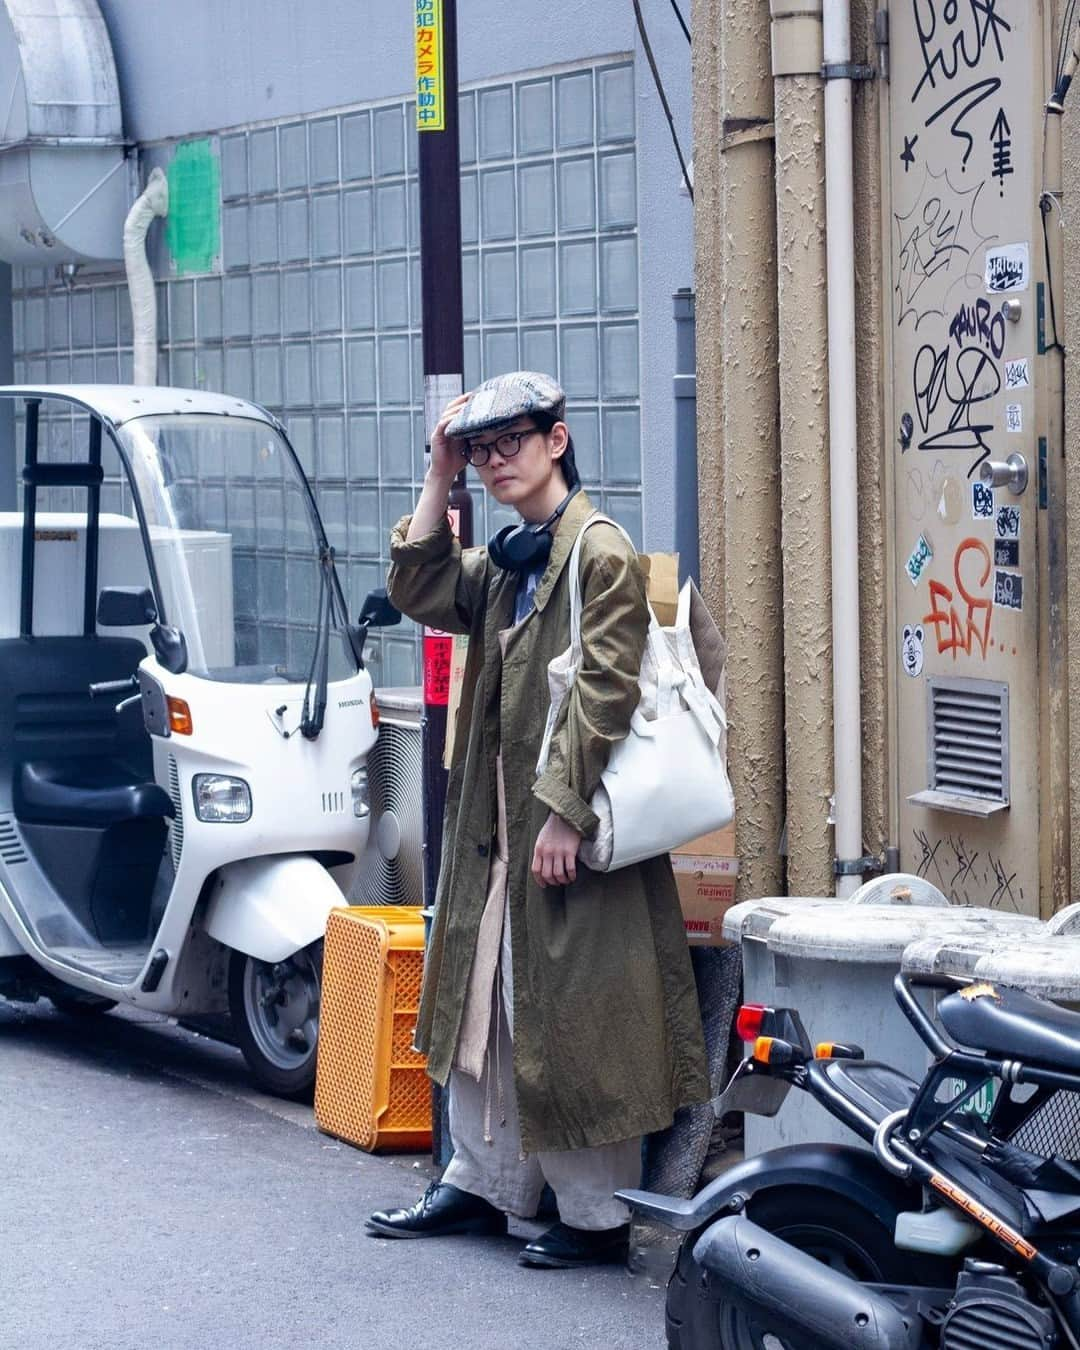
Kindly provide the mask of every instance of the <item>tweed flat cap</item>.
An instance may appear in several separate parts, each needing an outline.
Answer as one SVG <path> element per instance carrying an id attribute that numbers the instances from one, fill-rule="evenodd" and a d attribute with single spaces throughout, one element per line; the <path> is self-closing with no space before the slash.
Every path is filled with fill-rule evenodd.
<path id="1" fill-rule="evenodd" d="M 518 371 L 497 376 L 482 383 L 473 391 L 468 401 L 446 429 L 447 436 L 465 439 L 480 432 L 508 424 L 520 416 L 546 412 L 561 421 L 565 406 L 565 393 L 549 375 L 530 371 Z"/>

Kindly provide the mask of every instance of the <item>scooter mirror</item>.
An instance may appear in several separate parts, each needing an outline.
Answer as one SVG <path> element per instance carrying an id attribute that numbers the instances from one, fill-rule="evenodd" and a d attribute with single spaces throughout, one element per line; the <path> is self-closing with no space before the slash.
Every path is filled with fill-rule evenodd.
<path id="1" fill-rule="evenodd" d="M 380 627 L 397 625 L 401 620 L 402 614 L 389 600 L 385 588 L 379 588 L 370 592 L 364 601 L 359 619 L 360 625 L 366 627 Z"/>
<path id="2" fill-rule="evenodd" d="M 181 674 L 186 671 L 188 663 L 188 654 L 185 637 L 182 631 L 175 627 L 155 624 L 150 633 L 150 639 L 159 663 L 172 674 Z"/>
<path id="3" fill-rule="evenodd" d="M 97 610 L 97 625 L 109 627 L 139 627 L 156 622 L 157 612 L 151 589 L 142 587 L 112 587 L 101 590 Z"/>

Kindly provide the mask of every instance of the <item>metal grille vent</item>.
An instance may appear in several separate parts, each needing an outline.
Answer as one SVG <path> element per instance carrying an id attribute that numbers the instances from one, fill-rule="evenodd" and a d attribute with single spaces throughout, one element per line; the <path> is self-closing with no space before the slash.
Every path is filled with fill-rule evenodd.
<path id="1" fill-rule="evenodd" d="M 27 856 L 23 849 L 13 822 L 8 819 L 0 820 L 0 858 L 8 865 L 27 862 Z"/>
<path id="2" fill-rule="evenodd" d="M 324 814 L 342 814 L 345 809 L 345 794 L 341 792 L 328 792 L 321 794 L 322 810 Z"/>
<path id="3" fill-rule="evenodd" d="M 1022 1308 L 1012 1299 L 997 1299 L 990 1293 L 983 1298 L 961 1305 L 947 1317 L 941 1336 L 941 1350 L 1044 1350 L 1051 1343 L 1046 1337 L 1045 1314 L 1034 1308 Z"/>
<path id="4" fill-rule="evenodd" d="M 184 834 L 183 817 L 183 808 L 178 769 L 174 756 L 170 755 L 168 764 L 169 784 L 169 793 L 174 809 L 174 817 L 169 826 L 169 845 L 174 869 L 178 869 L 182 854 Z"/>
<path id="5" fill-rule="evenodd" d="M 957 678 L 930 678 L 928 682 L 928 708 L 929 772 L 931 790 L 961 797 L 972 797 L 1005 804 L 1009 803 L 1009 720 L 1008 685 L 1000 682 Z"/>
<path id="6" fill-rule="evenodd" d="M 371 810 L 369 837 L 352 891 L 353 903 L 368 905 L 394 904 L 417 905 L 423 902 L 423 787 L 422 732 L 419 722 L 392 721 L 384 712 L 380 725 L 379 738 L 367 758 Z"/>

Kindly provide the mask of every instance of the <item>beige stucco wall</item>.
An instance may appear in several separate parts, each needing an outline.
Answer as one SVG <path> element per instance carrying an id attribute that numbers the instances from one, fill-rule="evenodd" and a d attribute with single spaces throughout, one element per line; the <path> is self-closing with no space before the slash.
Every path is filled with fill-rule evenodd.
<path id="1" fill-rule="evenodd" d="M 705 596 L 723 618 L 729 641 L 728 700 L 732 723 L 731 760 L 743 897 L 777 890 L 783 877 L 775 845 L 785 814 L 788 819 L 791 881 L 801 892 L 831 890 L 832 833 L 825 825 L 832 759 L 831 623 L 829 609 L 827 414 L 822 277 L 800 276 L 800 268 L 823 272 L 819 99 L 814 79 L 789 79 L 782 97 L 784 178 L 779 214 L 783 285 L 778 284 L 774 231 L 745 230 L 748 159 L 760 176 L 775 165 L 771 148 L 752 159 L 732 148 L 743 122 L 728 120 L 754 102 L 742 80 L 767 84 L 768 0 L 698 0 L 694 14 L 695 191 L 701 558 Z M 860 499 L 861 644 L 863 677 L 864 833 L 867 848 L 878 853 L 888 842 L 886 744 L 888 724 L 884 526 L 886 503 L 882 446 L 883 313 L 878 89 L 866 83 L 856 89 L 855 114 Z M 872 0 L 854 0 L 854 60 L 874 64 Z M 756 51 L 762 68 L 724 65 L 725 36 L 731 49 Z M 777 443 L 779 384 L 785 388 L 782 442 Z M 778 661 L 788 688 L 786 701 L 778 684 Z M 786 744 L 780 740 L 777 713 L 786 725 Z M 783 529 L 783 569 L 776 548 Z"/>

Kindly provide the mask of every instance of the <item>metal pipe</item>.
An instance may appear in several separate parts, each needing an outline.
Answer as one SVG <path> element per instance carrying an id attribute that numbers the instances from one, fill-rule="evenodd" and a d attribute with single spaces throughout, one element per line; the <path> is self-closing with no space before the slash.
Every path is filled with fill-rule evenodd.
<path id="1" fill-rule="evenodd" d="M 822 278 L 826 275 L 825 196 L 821 146 L 824 141 L 821 0 L 771 0 L 773 77 L 775 102 L 782 542 L 788 892 L 797 895 L 829 894 L 834 886 L 834 849 L 827 823 L 829 799 L 833 789 L 833 694 L 831 674 L 831 613 L 828 437 L 827 308 Z"/>
<path id="2" fill-rule="evenodd" d="M 852 80 L 830 74 L 824 83 L 829 404 L 829 433 L 835 849 L 838 860 L 849 864 L 862 856 L 862 769 L 859 616 L 858 485 L 855 336 L 854 188 L 852 129 Z M 850 0 L 823 0 L 823 56 L 825 69 L 851 65 Z M 852 894 L 863 879 L 857 874 L 836 877 L 836 895 L 842 899 Z"/>
<path id="3" fill-rule="evenodd" d="M 132 206 L 125 221 L 123 233 L 123 249 L 132 315 L 133 339 L 133 383 L 137 385 L 153 385 L 157 383 L 157 308 L 154 281 L 146 255 L 146 238 L 153 217 L 166 215 L 168 211 L 168 182 L 160 168 L 155 168 L 149 176 L 146 188 Z"/>

